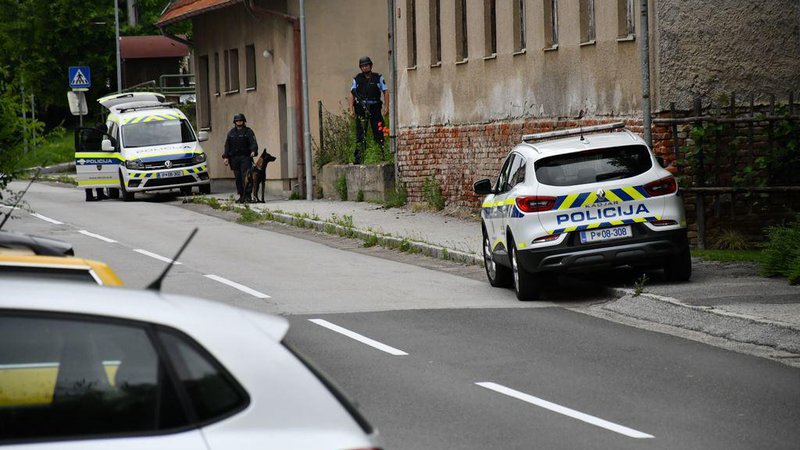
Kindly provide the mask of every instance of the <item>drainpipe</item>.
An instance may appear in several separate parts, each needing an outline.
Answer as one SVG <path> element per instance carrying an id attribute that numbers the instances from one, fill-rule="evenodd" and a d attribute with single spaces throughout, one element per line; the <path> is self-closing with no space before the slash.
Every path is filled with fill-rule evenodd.
<path id="1" fill-rule="evenodd" d="M 649 30 L 648 7 L 648 0 L 641 0 L 641 14 L 640 18 L 641 22 L 641 68 L 642 90 L 642 109 L 643 117 L 644 139 L 648 146 L 652 147 L 651 110 L 650 87 L 650 73 Z"/>
<path id="2" fill-rule="evenodd" d="M 398 127 L 397 118 L 397 78 L 396 55 L 396 41 L 395 16 L 396 4 L 395 0 L 388 0 L 388 18 L 389 40 L 389 45 L 391 80 L 390 93 L 390 140 L 390 150 L 394 156 L 394 162 L 395 184 L 400 183 L 397 149 L 397 139 L 396 139 Z"/>
<path id="3" fill-rule="evenodd" d="M 300 195 L 304 197 L 305 185 L 305 160 L 303 152 L 304 147 L 303 118 L 303 104 L 302 67 L 302 60 L 301 37 L 300 22 L 297 17 L 264 8 L 257 5 L 251 0 L 248 0 L 243 3 L 249 11 L 265 16 L 279 18 L 287 21 L 292 25 L 294 46 L 294 79 L 296 107 L 295 110 L 295 119 L 297 134 L 297 159 L 298 157 L 297 170 L 298 186 L 300 191 Z"/>
<path id="4" fill-rule="evenodd" d="M 306 187 L 306 199 L 310 201 L 313 200 L 313 195 L 311 165 L 311 143 L 309 117 L 308 92 L 307 55 L 306 23 L 305 18 L 305 4 L 304 0 L 300 0 L 300 21 L 301 33 L 302 73 L 303 105 L 302 103 L 303 117 L 304 151 L 305 160 L 309 163 L 305 165 Z"/>

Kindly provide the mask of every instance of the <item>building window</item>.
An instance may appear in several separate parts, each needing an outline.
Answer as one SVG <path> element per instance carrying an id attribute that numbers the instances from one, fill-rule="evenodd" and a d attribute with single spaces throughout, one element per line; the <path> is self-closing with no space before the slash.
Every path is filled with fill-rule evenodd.
<path id="1" fill-rule="evenodd" d="M 417 66 L 417 48 L 416 25 L 416 0 L 406 0 L 406 8 L 407 16 L 406 20 L 407 42 L 407 67 L 411 68 Z"/>
<path id="2" fill-rule="evenodd" d="M 225 76 L 225 87 L 226 93 L 234 93 L 239 91 L 239 72 L 238 49 L 231 49 L 224 52 Z"/>
<path id="3" fill-rule="evenodd" d="M 595 41 L 595 25 L 594 4 L 594 0 L 580 0 L 579 4 L 580 24 L 580 29 L 581 33 L 580 38 L 580 43 L 591 43 Z"/>
<path id="4" fill-rule="evenodd" d="M 557 48 L 559 43 L 558 34 L 558 0 L 543 0 L 545 25 L 544 27 L 545 33 L 545 42 L 546 48 L 553 49 Z"/>
<path id="5" fill-rule="evenodd" d="M 201 98 L 200 108 L 198 112 L 199 126 L 201 128 L 210 128 L 211 124 L 210 115 L 210 97 L 211 95 L 209 81 L 209 57 L 206 55 L 200 57 L 198 61 L 199 67 L 199 91 Z"/>
<path id="6" fill-rule="evenodd" d="M 618 8 L 618 38 L 630 38 L 635 36 L 635 25 L 634 4 L 634 0 L 617 0 Z"/>
<path id="7" fill-rule="evenodd" d="M 441 63 L 441 27 L 440 6 L 441 0 L 429 0 L 430 37 L 431 51 L 431 65 L 437 65 Z"/>
<path id="8" fill-rule="evenodd" d="M 496 6 L 496 0 L 484 0 L 484 20 L 485 42 L 485 56 L 491 56 L 496 55 L 497 51 Z"/>
<path id="9" fill-rule="evenodd" d="M 514 43 L 514 52 L 520 52 L 526 48 L 526 30 L 525 23 L 526 17 L 525 0 L 513 0 L 513 21 Z"/>
<path id="10" fill-rule="evenodd" d="M 468 59 L 468 43 L 467 20 L 467 0 L 456 0 L 455 16 L 456 26 L 456 53 L 458 61 L 463 61 Z"/>
<path id="11" fill-rule="evenodd" d="M 246 53 L 246 89 L 251 90 L 255 90 L 257 82 L 256 78 L 257 78 L 255 50 L 255 46 L 251 44 L 245 47 Z"/>
<path id="12" fill-rule="evenodd" d="M 215 95 L 220 95 L 220 62 L 219 53 L 215 51 L 214 58 L 214 91 Z"/>

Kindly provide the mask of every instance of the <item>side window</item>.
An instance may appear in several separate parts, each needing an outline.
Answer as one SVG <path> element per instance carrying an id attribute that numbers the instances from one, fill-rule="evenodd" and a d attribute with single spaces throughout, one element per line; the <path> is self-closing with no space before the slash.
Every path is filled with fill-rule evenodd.
<path id="1" fill-rule="evenodd" d="M 495 191 L 500 192 L 505 192 L 509 189 L 508 186 L 511 170 L 516 154 L 513 153 L 508 156 L 502 168 L 495 187 Z"/>
<path id="2" fill-rule="evenodd" d="M 123 434 L 149 434 L 186 425 L 188 421 L 172 386 L 165 377 L 166 373 L 145 328 L 134 324 L 108 323 L 66 316 L 3 314 L 0 318 L 0 435 L 0 442 L 49 439 L 65 439 L 81 436 L 108 437 Z"/>
<path id="3" fill-rule="evenodd" d="M 159 336 L 165 347 L 169 358 L 176 371 L 180 383 L 187 394 L 199 421 L 204 422 L 214 420 L 219 420 L 246 407 L 249 401 L 245 392 L 225 370 L 212 357 L 186 338 L 169 332 L 159 332 Z"/>
<path id="4" fill-rule="evenodd" d="M 520 183 L 522 183 L 525 181 L 526 161 L 523 157 L 519 156 L 515 159 L 514 164 L 511 169 L 510 181 L 509 182 L 510 186 L 513 187 Z"/>

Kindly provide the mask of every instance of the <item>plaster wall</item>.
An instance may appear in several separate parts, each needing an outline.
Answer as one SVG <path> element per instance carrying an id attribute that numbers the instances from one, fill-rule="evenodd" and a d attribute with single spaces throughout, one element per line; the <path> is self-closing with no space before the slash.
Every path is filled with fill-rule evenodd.
<path id="1" fill-rule="evenodd" d="M 545 50 L 545 14 L 542 0 L 527 0 L 526 5 L 526 49 L 522 52 L 514 52 L 512 1 L 497 1 L 497 55 L 485 54 L 484 0 L 467 0 L 467 30 L 469 53 L 467 61 L 456 63 L 455 20 L 455 0 L 441 0 L 441 27 L 442 63 L 431 67 L 429 16 L 430 0 L 416 0 L 417 66 L 408 67 L 407 22 L 409 18 L 406 1 L 397 1 L 401 16 L 397 20 L 398 66 L 398 110 L 400 127 L 479 123 L 524 118 L 569 117 L 584 115 L 628 115 L 640 109 L 640 89 L 639 52 L 636 40 L 618 40 L 618 20 L 617 1 L 595 1 L 596 38 L 594 44 L 580 45 L 580 19 L 578 1 L 560 1 L 558 7 L 559 44 L 557 49 Z"/>
<path id="2" fill-rule="evenodd" d="M 735 91 L 739 100 L 770 93 L 783 97 L 787 91 L 800 91 L 800 3 L 796 0 L 776 0 L 762 1 L 740 0 L 656 0 L 657 43 L 652 46 L 657 52 L 657 109 L 667 109 L 670 102 L 675 102 L 678 109 L 690 109 L 694 96 L 704 96 L 713 100 Z"/>

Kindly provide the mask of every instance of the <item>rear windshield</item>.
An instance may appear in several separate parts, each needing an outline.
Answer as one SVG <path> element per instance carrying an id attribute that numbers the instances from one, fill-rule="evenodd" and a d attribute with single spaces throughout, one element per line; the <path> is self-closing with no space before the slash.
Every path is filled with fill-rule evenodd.
<path id="1" fill-rule="evenodd" d="M 598 149 L 543 158 L 535 163 L 535 171 L 536 177 L 540 183 L 555 186 L 568 186 L 593 183 L 610 180 L 629 178 L 644 173 L 652 167 L 652 161 L 647 147 L 640 145 L 626 146 Z"/>
<path id="2" fill-rule="evenodd" d="M 180 120 L 174 120 L 170 119 L 166 120 L 158 118 L 159 120 L 142 121 L 137 123 L 131 123 L 123 126 L 122 131 L 123 143 L 126 148 L 131 148 L 161 145 L 192 142 L 196 140 L 194 134 L 188 121 L 184 119 Z"/>

